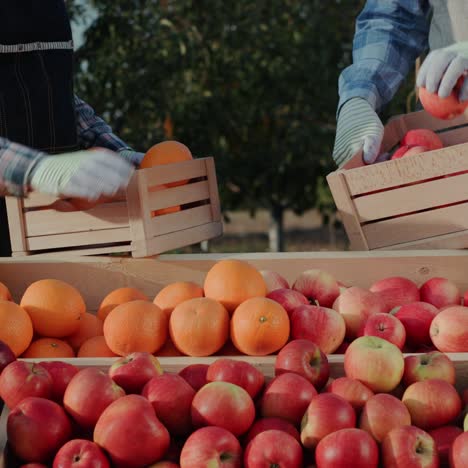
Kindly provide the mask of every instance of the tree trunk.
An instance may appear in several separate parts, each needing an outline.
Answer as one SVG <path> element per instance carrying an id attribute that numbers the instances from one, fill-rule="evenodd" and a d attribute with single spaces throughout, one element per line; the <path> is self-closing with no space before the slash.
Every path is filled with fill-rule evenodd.
<path id="1" fill-rule="evenodd" d="M 284 215 L 284 211 L 283 207 L 279 206 L 273 206 L 270 213 L 271 215 L 271 223 L 269 231 L 269 250 L 272 252 L 279 252 L 284 251 L 284 232 L 283 227 Z"/>

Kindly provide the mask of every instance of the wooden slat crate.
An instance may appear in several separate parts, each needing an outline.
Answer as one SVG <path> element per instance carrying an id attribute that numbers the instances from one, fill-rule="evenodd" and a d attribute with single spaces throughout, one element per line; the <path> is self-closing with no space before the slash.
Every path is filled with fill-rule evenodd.
<path id="1" fill-rule="evenodd" d="M 202 158 L 135 171 L 125 196 L 84 211 L 61 212 L 52 208 L 56 198 L 33 193 L 26 199 L 7 197 L 6 202 L 13 256 L 36 255 L 61 255 L 65 253 L 75 255 L 92 255 L 116 252 L 131 252 L 133 257 L 150 256 L 217 237 L 222 234 L 222 223 L 215 167 L 213 158 Z M 152 212 L 178 206 L 180 210 L 152 216 Z M 160 186 L 179 181 L 189 181 L 184 185 L 161 189 Z"/>
<path id="2" fill-rule="evenodd" d="M 409 129 L 424 128 L 434 130 L 444 143 L 444 148 L 395 160 L 364 166 L 361 153 L 356 154 L 344 167 L 328 175 L 327 180 L 353 250 L 402 249 L 459 249 L 468 247 L 468 161 L 468 116 L 464 115 L 450 121 L 438 120 L 423 111 L 392 118 L 385 127 L 382 153 L 393 149 Z"/>

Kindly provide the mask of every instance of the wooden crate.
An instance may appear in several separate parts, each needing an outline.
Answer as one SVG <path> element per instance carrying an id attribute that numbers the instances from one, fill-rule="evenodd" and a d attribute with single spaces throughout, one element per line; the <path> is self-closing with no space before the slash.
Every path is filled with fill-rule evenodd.
<path id="1" fill-rule="evenodd" d="M 127 190 L 126 196 L 109 203 L 104 203 L 86 211 L 61 212 L 53 209 L 54 197 L 33 193 L 27 198 L 6 197 L 7 210 L 13 256 L 36 255 L 61 255 L 65 252 L 72 255 L 92 255 L 116 252 L 131 252 L 133 257 L 150 256 L 213 238 L 222 235 L 222 223 L 215 167 L 213 158 L 201 158 L 188 161 L 135 171 Z M 180 205 L 180 211 L 153 216 L 151 212 Z M 187 184 L 159 190 L 161 185 L 187 180 Z"/>
<path id="2" fill-rule="evenodd" d="M 453 120 L 445 121 L 433 118 L 423 110 L 391 119 L 385 128 L 382 152 L 391 151 L 409 129 L 426 128 L 438 133 L 446 148 L 395 160 L 364 166 L 361 151 L 357 154 L 342 168 L 328 175 L 327 180 L 353 250 L 404 249 L 447 249 L 468 247 L 468 161 L 468 115 L 463 115 Z"/>

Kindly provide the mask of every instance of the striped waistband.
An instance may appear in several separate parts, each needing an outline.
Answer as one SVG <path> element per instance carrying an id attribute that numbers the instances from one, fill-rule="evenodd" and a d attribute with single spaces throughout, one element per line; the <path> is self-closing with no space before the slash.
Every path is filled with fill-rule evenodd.
<path id="1" fill-rule="evenodd" d="M 16 44 L 10 45 L 0 44 L 0 53 L 8 53 L 31 52 L 41 50 L 73 50 L 73 42 L 71 39 L 70 41 L 54 42 L 37 42 L 22 44 Z"/>

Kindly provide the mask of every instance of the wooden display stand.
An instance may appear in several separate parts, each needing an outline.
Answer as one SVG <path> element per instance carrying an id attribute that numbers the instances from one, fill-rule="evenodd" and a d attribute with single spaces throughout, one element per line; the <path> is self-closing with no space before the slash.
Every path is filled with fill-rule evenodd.
<path id="1" fill-rule="evenodd" d="M 356 154 L 344 167 L 328 175 L 327 180 L 353 250 L 467 248 L 468 244 L 468 148 L 468 116 L 464 115 L 449 121 L 440 120 L 432 117 L 424 111 L 393 117 L 385 127 L 382 152 L 387 152 L 396 146 L 409 129 L 427 128 L 436 131 L 444 144 L 445 148 L 395 160 L 364 166 L 361 153 Z"/>
<path id="2" fill-rule="evenodd" d="M 213 158 L 202 158 L 194 160 L 137 170 L 131 180 L 125 198 L 102 204 L 85 211 L 61 212 L 52 208 L 57 199 L 35 193 L 24 199 L 6 197 L 7 210 L 13 256 L 38 255 L 92 255 L 116 252 L 131 252 L 133 257 L 151 256 L 220 236 L 223 231 L 215 167 Z M 180 210 L 154 216 L 152 212 L 180 206 Z M 186 184 L 168 188 L 163 185 L 187 180 Z"/>

